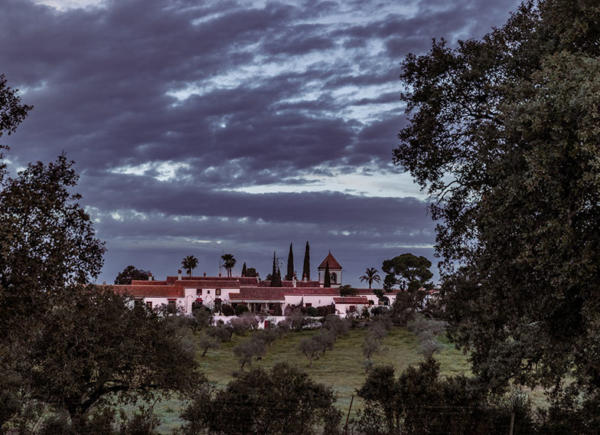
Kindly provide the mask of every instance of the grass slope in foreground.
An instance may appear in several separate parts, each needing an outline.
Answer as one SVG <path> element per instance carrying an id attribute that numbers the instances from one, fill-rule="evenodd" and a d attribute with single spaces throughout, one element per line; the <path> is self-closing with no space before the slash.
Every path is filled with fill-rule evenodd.
<path id="1" fill-rule="evenodd" d="M 285 362 L 306 371 L 314 381 L 333 387 L 337 395 L 337 405 L 345 416 L 348 410 L 351 397 L 364 381 L 366 376 L 364 365 L 365 358 L 362 353 L 362 344 L 367 330 L 353 329 L 345 336 L 338 338 L 333 349 L 317 360 L 309 368 L 307 358 L 297 349 L 301 339 L 317 333 L 318 331 L 291 332 L 271 345 L 262 360 L 253 362 L 253 366 L 270 368 L 279 362 Z M 381 350 L 373 356 L 373 365 L 392 365 L 398 374 L 410 365 L 415 365 L 424 359 L 418 349 L 418 344 L 415 336 L 404 328 L 394 327 L 383 340 Z M 211 383 L 220 388 L 225 386 L 233 378 L 232 373 L 239 370 L 239 363 L 232 350 L 239 342 L 249 339 L 250 335 L 243 337 L 234 335 L 231 342 L 222 344 L 219 350 L 211 350 L 202 358 L 198 352 L 198 359 L 200 367 Z M 435 357 L 441 364 L 442 375 L 450 376 L 460 374 L 470 374 L 467 358 L 442 338 L 442 349 Z M 183 404 L 175 400 L 168 400 L 157 404 L 155 410 L 162 423 L 158 430 L 164 433 L 169 433 L 179 427 L 182 422 L 179 417 Z M 352 414 L 362 405 L 355 397 Z"/>

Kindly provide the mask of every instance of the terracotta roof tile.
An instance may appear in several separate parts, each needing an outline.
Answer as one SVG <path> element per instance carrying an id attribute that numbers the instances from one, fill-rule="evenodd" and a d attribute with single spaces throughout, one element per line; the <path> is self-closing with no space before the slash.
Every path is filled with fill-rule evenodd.
<path id="1" fill-rule="evenodd" d="M 325 269 L 327 264 L 329 264 L 329 268 L 330 270 L 335 269 L 342 269 L 342 267 L 339 263 L 333 256 L 330 251 L 327 256 L 322 262 L 319 266 L 318 269 Z"/>
<path id="2" fill-rule="evenodd" d="M 239 300 L 284 300 L 284 290 L 281 288 L 250 287 L 242 287 L 239 293 L 230 293 L 229 298 L 236 301 Z"/>
<path id="3" fill-rule="evenodd" d="M 137 297 L 184 297 L 184 290 L 182 286 L 167 285 L 163 286 L 147 285 L 115 285 L 111 287 L 115 293 Z"/>
<path id="4" fill-rule="evenodd" d="M 368 304 L 369 302 L 367 298 L 365 297 L 350 296 L 348 297 L 334 297 L 334 303 L 337 304 Z"/>

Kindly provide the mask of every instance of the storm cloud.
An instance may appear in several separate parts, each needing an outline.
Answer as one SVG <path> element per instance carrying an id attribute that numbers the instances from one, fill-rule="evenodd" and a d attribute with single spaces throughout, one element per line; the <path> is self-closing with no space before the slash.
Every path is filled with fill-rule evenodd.
<path id="1" fill-rule="evenodd" d="M 398 78 L 405 54 L 426 52 L 433 38 L 445 38 L 452 46 L 460 39 L 479 37 L 504 21 L 519 2 L 512 0 L 489 2 L 482 0 L 347 1 L 306 1 L 76 0 L 0 0 L 0 71 L 34 109 L 9 142 L 11 168 L 17 169 L 34 160 L 50 161 L 63 151 L 76 162 L 83 202 L 94 220 L 99 237 L 107 242 L 106 266 L 99 280 L 111 281 L 128 264 L 152 270 L 157 277 L 175 272 L 183 255 L 195 254 L 201 259 L 199 268 L 215 274 L 221 254 L 228 251 L 266 275 L 274 249 L 284 258 L 290 241 L 295 244 L 299 259 L 307 239 L 313 248 L 313 267 L 331 250 L 346 269 L 345 280 L 356 285 L 365 267 L 380 266 L 383 259 L 408 251 L 433 258 L 434 224 L 426 212 L 426 199 L 391 160 L 397 132 L 406 122 L 400 96 L 402 85 Z"/>

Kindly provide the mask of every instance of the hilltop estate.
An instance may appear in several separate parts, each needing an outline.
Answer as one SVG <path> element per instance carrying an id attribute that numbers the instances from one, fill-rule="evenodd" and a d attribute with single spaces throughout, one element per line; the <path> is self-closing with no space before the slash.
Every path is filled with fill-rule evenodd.
<path id="1" fill-rule="evenodd" d="M 176 276 L 167 276 L 165 280 L 154 280 L 151 274 L 148 280 L 134 280 L 128 285 L 113 285 L 115 292 L 128 295 L 152 309 L 164 305 L 173 310 L 179 310 L 182 314 L 190 315 L 195 304 L 201 304 L 212 309 L 218 309 L 224 304 L 229 304 L 234 308 L 239 305 L 246 305 L 250 312 L 274 315 L 280 315 L 288 313 L 292 307 L 316 307 L 330 306 L 336 314 L 344 316 L 348 313 L 359 312 L 365 307 L 383 303 L 372 289 L 356 289 L 353 296 L 340 296 L 340 289 L 342 282 L 342 267 L 330 252 L 318 267 L 319 281 L 309 280 L 305 275 L 303 280 L 282 280 L 282 287 L 271 287 L 270 280 L 261 280 L 257 277 L 239 277 L 205 276 L 183 276 L 180 269 Z M 397 290 L 386 293 L 387 302 L 393 303 L 397 294 Z M 330 274 L 331 287 L 325 287 L 325 271 L 328 267 Z"/>

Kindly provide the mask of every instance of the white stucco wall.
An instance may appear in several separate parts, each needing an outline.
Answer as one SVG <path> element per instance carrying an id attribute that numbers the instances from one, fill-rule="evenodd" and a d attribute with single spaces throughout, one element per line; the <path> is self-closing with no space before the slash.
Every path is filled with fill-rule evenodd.
<path id="1" fill-rule="evenodd" d="M 230 300 L 229 293 L 239 293 L 241 289 L 237 288 L 221 288 L 221 295 L 216 295 L 216 288 L 206 288 L 202 290 L 202 294 L 203 304 L 209 307 L 213 307 L 215 298 L 220 298 L 223 303 L 229 304 Z M 195 287 L 192 291 L 196 292 Z"/>

